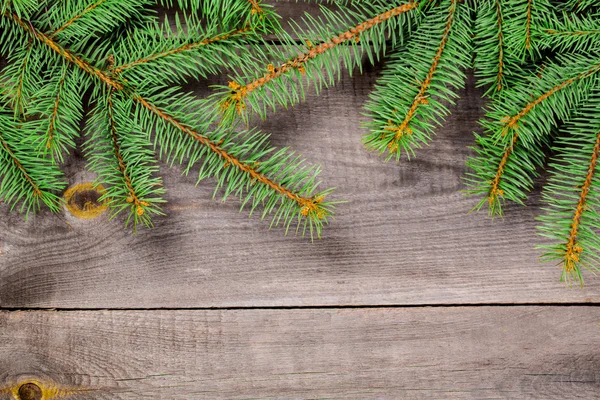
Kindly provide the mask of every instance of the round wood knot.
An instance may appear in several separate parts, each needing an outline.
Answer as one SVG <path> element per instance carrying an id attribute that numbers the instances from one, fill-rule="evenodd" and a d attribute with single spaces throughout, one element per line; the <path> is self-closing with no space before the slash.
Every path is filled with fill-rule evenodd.
<path id="1" fill-rule="evenodd" d="M 81 219 L 93 219 L 99 216 L 107 209 L 107 205 L 105 201 L 100 201 L 101 196 L 105 195 L 105 188 L 101 185 L 94 185 L 90 182 L 71 186 L 64 194 L 67 210 L 75 217 Z"/>
<path id="2" fill-rule="evenodd" d="M 42 392 L 41 388 L 37 385 L 33 383 L 25 383 L 19 387 L 18 392 L 19 400 L 42 400 Z"/>

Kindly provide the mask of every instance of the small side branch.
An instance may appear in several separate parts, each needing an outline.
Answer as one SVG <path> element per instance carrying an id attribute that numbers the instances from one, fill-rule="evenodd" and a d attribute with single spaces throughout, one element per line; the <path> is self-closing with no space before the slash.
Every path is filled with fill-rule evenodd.
<path id="1" fill-rule="evenodd" d="M 509 129 L 516 129 L 520 119 L 527 115 L 533 108 L 547 99 L 557 92 L 575 82 L 588 77 L 600 71 L 600 64 L 597 64 L 588 70 L 579 74 L 572 78 L 566 80 L 552 88 L 526 105 L 520 112 L 513 116 L 503 118 L 501 122 L 505 125 L 503 129 L 503 134 L 504 136 Z"/>
<path id="2" fill-rule="evenodd" d="M 532 10 L 532 6 L 533 0 L 528 0 L 527 7 L 527 13 L 525 31 L 525 48 L 526 50 L 530 50 L 531 46 L 531 30 Z"/>
<path id="3" fill-rule="evenodd" d="M 112 89 L 107 100 L 108 107 L 107 108 L 110 127 L 110 134 L 115 157 L 118 162 L 119 169 L 129 193 L 129 197 L 126 199 L 128 203 L 132 203 L 135 207 L 138 216 L 142 216 L 145 212 L 144 207 L 149 206 L 148 202 L 140 200 L 132 184 L 132 182 L 127 170 L 121 151 L 120 143 L 114 117 L 114 110 L 112 96 L 113 92 Z"/>
<path id="4" fill-rule="evenodd" d="M 93 10 L 99 6 L 107 1 L 108 0 L 98 0 L 97 2 L 89 6 L 83 10 L 78 14 L 74 16 L 62 26 L 50 33 L 49 37 L 53 37 L 67 28 L 71 25 L 76 21 L 84 16 L 84 15 Z"/>
<path id="5" fill-rule="evenodd" d="M 298 205 L 302 207 L 301 213 L 306 216 L 310 211 L 318 209 L 318 205 L 324 198 L 308 198 L 300 196 L 275 182 L 256 170 L 253 166 L 244 163 L 226 151 L 217 144 L 184 124 L 138 95 L 134 95 L 133 99 L 139 103 L 144 107 L 178 129 L 203 145 L 209 147 L 211 151 L 219 155 L 228 165 L 232 165 L 239 169 L 248 175 L 254 180 L 262 183 L 279 193 L 295 201 Z"/>
<path id="6" fill-rule="evenodd" d="M 447 21 L 439 44 L 435 55 L 426 77 L 421 84 L 420 88 L 411 105 L 403 121 L 397 126 L 387 127 L 386 130 L 395 131 L 395 135 L 388 145 L 391 151 L 396 151 L 398 147 L 398 142 L 403 135 L 412 133 L 409 124 L 421 104 L 427 104 L 426 92 L 430 86 L 449 38 L 451 29 L 453 24 L 456 10 L 456 4 L 457 0 L 452 0 L 448 13 Z"/>
<path id="7" fill-rule="evenodd" d="M 119 82 L 106 72 L 94 66 L 80 57 L 63 47 L 55 41 L 49 36 L 36 29 L 30 24 L 26 22 L 13 13 L 5 13 L 4 15 L 14 21 L 33 37 L 39 40 L 65 59 L 70 62 L 76 65 L 83 70 L 96 77 L 109 86 L 117 90 L 123 90 L 124 88 L 123 84 Z"/>
<path id="8" fill-rule="evenodd" d="M 114 68 L 114 73 L 117 74 L 121 73 L 126 70 L 136 66 L 179 53 L 193 50 L 210 44 L 228 39 L 235 36 L 247 33 L 254 30 L 249 26 L 224 34 L 193 43 L 186 44 L 174 49 L 159 53 L 154 54 Z"/>
<path id="9" fill-rule="evenodd" d="M 586 208 L 587 198 L 592 186 L 592 181 L 594 177 L 598 160 L 600 153 L 600 132 L 598 132 L 596 136 L 596 141 L 588 167 L 586 178 L 582 186 L 577 206 L 574 214 L 564 257 L 564 265 L 565 271 L 569 273 L 576 269 L 576 263 L 579 262 L 580 255 L 584 249 L 579 244 L 577 239 L 578 239 L 579 228 L 582 216 Z"/>
<path id="10" fill-rule="evenodd" d="M 497 17 L 498 37 L 498 47 L 499 51 L 498 62 L 498 71 L 496 80 L 497 84 L 497 91 L 502 91 L 502 84 L 504 69 L 504 38 L 502 28 L 503 30 L 503 20 L 501 4 L 499 0 L 496 0 L 496 13 Z"/>
<path id="11" fill-rule="evenodd" d="M 491 183 L 491 187 L 488 196 L 488 202 L 490 207 L 494 207 L 494 204 L 496 204 L 500 197 L 503 197 L 504 193 L 499 187 L 500 181 L 505 169 L 505 167 L 513 151 L 518 139 L 518 134 L 515 133 L 512 140 L 510 145 L 506 148 L 499 164 L 494 178 Z"/>
<path id="12" fill-rule="evenodd" d="M 32 188 L 34 196 L 38 197 L 42 197 L 42 191 L 38 185 L 29 174 L 28 172 L 21 163 L 16 155 L 9 145 L 4 139 L 0 131 L 0 143 L 7 153 L 12 161 L 14 165 L 21 173 L 26 181 Z"/>
<path id="13" fill-rule="evenodd" d="M 55 130 L 55 126 L 58 114 L 59 105 L 62 91 L 68 70 L 67 68 L 64 68 L 63 73 L 61 77 L 57 87 L 57 91 L 52 112 L 50 118 L 47 132 L 46 147 L 47 149 L 51 149 L 53 143 Z"/>
<path id="14" fill-rule="evenodd" d="M 229 82 L 229 87 L 233 90 L 233 95 L 223 104 L 223 108 L 227 108 L 233 103 L 240 115 L 244 108 L 244 98 L 250 93 L 291 70 L 297 70 L 304 74 L 305 69 L 304 65 L 310 60 L 345 42 L 358 39 L 362 33 L 385 21 L 414 9 L 418 7 L 419 3 L 411 1 L 409 3 L 396 7 L 374 17 L 334 37 L 329 40 L 311 48 L 308 52 L 301 54 L 278 67 L 271 65 L 267 68 L 269 72 L 262 77 L 255 80 L 243 86 L 234 81 Z"/>

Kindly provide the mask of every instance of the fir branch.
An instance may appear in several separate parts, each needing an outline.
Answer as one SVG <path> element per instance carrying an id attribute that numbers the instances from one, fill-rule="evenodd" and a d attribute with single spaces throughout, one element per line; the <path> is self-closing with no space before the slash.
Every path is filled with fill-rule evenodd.
<path id="1" fill-rule="evenodd" d="M 256 27 L 250 25 L 223 32 L 218 30 L 219 24 L 213 24 L 204 28 L 187 18 L 182 22 L 176 17 L 176 29 L 174 33 L 167 19 L 163 24 L 148 24 L 145 30 L 131 34 L 122 41 L 113 50 L 116 66 L 111 70 L 115 74 L 122 75 L 123 79 L 129 80 L 139 85 L 148 80 L 148 76 L 161 76 L 166 82 L 183 81 L 190 76 L 198 78 L 218 73 L 221 68 L 231 68 L 252 62 L 251 55 L 247 47 L 248 44 L 252 44 L 256 37 Z"/>
<path id="2" fill-rule="evenodd" d="M 49 120 L 48 129 L 46 135 L 47 137 L 45 141 L 46 142 L 45 147 L 48 149 L 55 147 L 56 140 L 55 136 L 56 126 L 60 101 L 63 94 L 63 90 L 66 77 L 68 69 L 64 68 L 60 76 L 56 89 L 56 95 L 54 103 L 51 114 Z"/>
<path id="3" fill-rule="evenodd" d="M 3 110 L 0 116 L 0 195 L 5 203 L 9 204 L 12 209 L 21 204 L 19 211 L 27 215 L 40 209 L 40 202 L 45 204 L 54 212 L 59 210 L 60 199 L 52 193 L 61 190 L 66 186 L 62 178 L 62 173 L 46 159 L 42 157 L 35 151 L 35 137 L 41 126 L 40 120 L 26 121 L 15 121 L 13 116 Z"/>
<path id="4" fill-rule="evenodd" d="M 84 9 L 78 12 L 67 21 L 63 25 L 56 29 L 51 32 L 49 36 L 52 37 L 58 34 L 69 27 L 76 21 L 84 17 L 88 13 L 109 0 L 97 0 L 96 2 L 91 4 Z"/>
<path id="5" fill-rule="evenodd" d="M 600 259 L 600 239 L 598 232 L 600 217 L 598 210 L 600 195 L 599 186 L 598 159 L 600 151 L 600 99 L 598 92 L 579 110 L 576 116 L 568 125 L 564 136 L 559 139 L 556 146 L 558 153 L 551 164 L 552 174 L 543 192 L 546 214 L 538 218 L 544 224 L 537 229 L 540 235 L 550 238 L 554 243 L 538 247 L 545 249 L 544 260 L 558 260 L 563 270 L 561 280 L 567 281 L 573 279 L 583 284 L 582 267 L 595 271 L 600 271 L 597 266 Z"/>
<path id="6" fill-rule="evenodd" d="M 51 159 L 56 163 L 64 162 L 63 156 L 75 147 L 75 140 L 79 133 L 79 127 L 83 114 L 82 96 L 88 86 L 79 71 L 71 68 L 71 64 L 61 63 L 56 66 L 49 67 L 45 75 L 44 83 L 36 94 L 36 98 L 31 107 L 30 114 L 37 118 L 44 118 L 44 134 L 39 137 L 38 151 L 43 154 L 50 153 Z"/>
<path id="7" fill-rule="evenodd" d="M 564 255 L 564 265 L 566 272 L 570 274 L 574 272 L 575 265 L 580 259 L 580 255 L 584 249 L 578 244 L 578 238 L 582 215 L 587 206 L 588 195 L 591 189 L 593 179 L 595 175 L 598 159 L 600 152 L 600 130 L 596 135 L 596 140 L 588 166 L 588 171 L 584 182 L 581 188 L 580 196 L 575 211 L 569 234 L 569 239 L 566 246 L 566 251 Z"/>
<path id="8" fill-rule="evenodd" d="M 315 234 L 320 237 L 322 228 L 331 212 L 334 203 L 322 201 L 332 190 L 326 190 L 309 197 L 304 196 L 298 193 L 313 193 L 318 184 L 314 183 L 318 172 L 303 168 L 298 158 L 291 160 L 291 155 L 284 149 L 262 163 L 264 170 L 274 172 L 282 183 L 268 177 L 255 166 L 245 162 L 235 156 L 235 152 L 249 156 L 256 163 L 259 157 L 273 151 L 263 147 L 264 140 L 255 135 L 251 135 L 242 146 L 234 144 L 230 135 L 221 136 L 220 143 L 209 139 L 141 96 L 130 86 L 126 87 L 120 82 L 118 77 L 101 70 L 67 50 L 46 35 L 36 30 L 14 15 L 8 16 L 15 21 L 27 32 L 44 43 L 53 51 L 107 85 L 110 90 L 115 91 L 138 103 L 156 117 L 164 121 L 178 133 L 186 135 L 191 138 L 205 150 L 194 151 L 198 158 L 193 158 L 190 165 L 202 155 L 206 156 L 205 166 L 208 170 L 201 169 L 200 176 L 218 176 L 219 182 L 217 188 L 226 186 L 225 195 L 234 192 L 241 196 L 245 189 L 246 194 L 242 206 L 252 200 L 252 211 L 260 204 L 264 204 L 263 217 L 274 211 L 272 226 L 282 222 L 288 230 L 293 220 L 297 220 L 297 230 L 303 224 L 303 234 L 308 227 L 311 236 Z M 221 174 L 217 165 L 225 168 L 232 166 L 227 174 Z M 179 148 L 180 154 L 189 153 L 192 147 Z M 173 141 L 172 137 L 163 141 L 163 145 L 167 146 Z M 157 131 L 156 136 L 163 136 Z M 147 132 L 153 131 L 149 126 Z M 240 171 L 237 174 L 230 171 Z M 137 209 L 133 216 L 137 215 Z"/>
<path id="9" fill-rule="evenodd" d="M 263 205 L 262 218 L 272 214 L 271 226 L 283 225 L 287 232 L 295 221 L 297 232 L 304 234 L 308 230 L 311 236 L 320 237 L 322 229 L 331 214 L 335 203 L 323 201 L 332 190 L 316 191 L 319 184 L 316 180 L 320 169 L 306 166 L 302 159 L 285 149 L 276 150 L 266 145 L 268 136 L 253 131 L 236 133 L 226 129 L 218 129 L 204 135 L 191 128 L 192 125 L 203 127 L 204 132 L 210 130 L 202 109 L 209 106 L 206 101 L 179 94 L 176 88 L 157 88 L 154 93 L 138 98 L 137 119 L 144 124 L 146 130 L 156 130 L 155 143 L 160 149 L 162 157 L 171 162 L 187 160 L 186 174 L 200 161 L 198 181 L 212 176 L 218 180 L 215 190 L 224 189 L 223 200 L 232 194 L 240 198 L 243 207 L 251 205 L 250 215 L 259 205 Z M 182 131 L 187 132 L 185 136 L 180 135 Z"/>
<path id="10" fill-rule="evenodd" d="M 31 77 L 33 74 L 41 69 L 39 54 L 32 54 L 39 51 L 34 45 L 33 40 L 30 40 L 25 47 L 18 49 L 12 53 L 8 60 L 8 64 L 1 74 L 1 79 L 3 87 L 1 98 L 2 103 L 10 105 L 14 112 L 15 118 L 20 119 L 24 117 L 29 113 L 30 101 L 35 95 L 39 89 L 37 81 Z"/>
<path id="11" fill-rule="evenodd" d="M 154 157 L 154 153 L 150 148 L 151 144 L 138 125 L 132 123 L 129 117 L 133 105 L 131 100 L 127 101 L 119 98 L 115 99 L 118 95 L 114 89 L 105 89 L 88 123 L 88 129 L 92 134 L 85 146 L 86 153 L 90 161 L 89 168 L 97 173 L 100 181 L 108 186 L 101 200 L 107 199 L 114 216 L 124 210 L 128 210 L 126 225 L 132 222 L 134 230 L 139 223 L 143 223 L 148 226 L 152 225 L 150 217 L 153 214 L 163 215 L 158 205 L 164 201 L 161 197 L 164 192 L 161 179 L 153 176 L 158 170 Z"/>
<path id="12" fill-rule="evenodd" d="M 59 55 L 67 61 L 74 64 L 89 74 L 95 77 L 107 85 L 116 89 L 117 90 L 124 90 L 124 85 L 116 80 L 108 73 L 96 67 L 62 46 L 46 34 L 36 29 L 30 24 L 21 19 L 15 14 L 6 14 L 5 12 L 4 16 L 16 23 L 26 32 L 45 45 L 54 52 Z"/>
<path id="13" fill-rule="evenodd" d="M 235 36 L 245 34 L 251 32 L 253 28 L 246 27 L 228 33 L 222 34 L 209 38 L 203 39 L 197 42 L 184 44 L 175 48 L 152 54 L 144 57 L 116 67 L 114 69 L 115 74 L 119 74 L 126 70 L 136 66 L 144 64 L 183 52 L 191 51 L 204 46 L 224 40 L 228 40 Z"/>
<path id="14" fill-rule="evenodd" d="M 42 193 L 38 185 L 31 177 L 11 148 L 10 146 L 2 136 L 0 136 L 0 141 L 3 147 L 6 154 L 14 166 L 18 169 L 20 173 L 23 178 L 31 188 L 34 197 L 42 197 Z"/>
<path id="15" fill-rule="evenodd" d="M 422 104 L 427 104 L 427 102 L 425 94 L 429 88 L 440 62 L 443 53 L 446 47 L 454 20 L 456 9 L 456 0 L 451 0 L 447 19 L 442 36 L 429 70 L 425 78 L 420 85 L 420 88 L 403 120 L 398 126 L 391 127 L 391 130 L 395 130 L 394 141 L 391 142 L 390 151 L 395 151 L 398 147 L 397 143 L 403 135 L 412 133 L 412 130 L 408 126 L 409 123 L 413 118 L 418 107 Z"/>
<path id="16" fill-rule="evenodd" d="M 15 118 L 23 117 L 25 113 L 25 107 L 24 105 L 26 102 L 24 94 L 25 77 L 27 69 L 29 66 L 29 61 L 31 53 L 32 46 L 32 42 L 30 42 L 27 47 L 23 56 L 23 58 L 19 66 L 19 71 L 17 77 L 13 99 L 13 107 L 15 111 Z"/>
<path id="17" fill-rule="evenodd" d="M 525 34 L 525 50 L 528 51 L 531 49 L 531 32 L 532 8 L 533 0 L 527 0 L 526 13 Z"/>
<path id="18" fill-rule="evenodd" d="M 548 0 L 506 0 L 504 3 L 504 33 L 506 40 L 506 48 L 511 50 L 507 53 L 507 58 L 515 60 L 515 64 L 522 61 L 527 57 L 530 59 L 535 59 L 540 56 L 540 50 L 538 44 L 538 40 L 540 29 L 552 16 L 552 7 Z"/>
<path id="19" fill-rule="evenodd" d="M 560 64 L 550 64 L 545 68 L 543 77 L 532 76 L 529 81 L 533 92 L 533 98 L 517 89 L 508 91 L 492 104 L 486 120 L 481 123 L 486 129 L 489 139 L 478 138 L 478 144 L 489 147 L 484 152 L 480 152 L 479 158 L 483 157 L 494 160 L 469 159 L 468 164 L 475 172 L 467 174 L 467 181 L 471 188 L 467 193 L 476 194 L 486 194 L 486 198 L 476 206 L 477 210 L 487 201 L 491 215 L 502 215 L 501 199 L 505 198 L 521 203 L 532 184 L 531 176 L 535 175 L 535 170 L 543 163 L 543 147 L 552 125 L 547 121 L 568 120 L 571 110 L 587 97 L 591 90 L 597 83 L 600 70 L 600 62 L 597 58 L 575 57 L 565 57 Z M 519 172 L 506 176 L 507 167 L 510 163 L 515 165 L 513 171 Z M 516 147 L 520 148 L 521 158 L 513 160 Z M 490 154 L 496 155 L 490 158 Z M 568 79 L 563 78 L 570 75 Z"/>
<path id="20" fill-rule="evenodd" d="M 475 58 L 474 63 L 475 75 L 478 79 L 477 86 L 488 86 L 485 95 L 493 95 L 502 90 L 515 83 L 515 77 L 521 74 L 520 68 L 516 65 L 510 65 L 510 56 L 507 60 L 507 54 L 509 51 L 506 47 L 504 29 L 504 9 L 502 0 L 485 0 L 477 3 L 477 14 L 475 32 L 476 32 L 475 49 Z"/>
<path id="21" fill-rule="evenodd" d="M 314 31 L 303 32 L 299 29 L 295 32 L 306 44 L 298 55 L 290 59 L 269 63 L 266 68 L 258 64 L 252 75 L 240 76 L 230 81 L 228 87 L 221 87 L 222 91 L 217 92 L 214 97 L 223 113 L 225 120 L 234 120 L 237 114 L 244 119 L 248 117 L 247 106 L 264 118 L 266 114 L 266 104 L 274 110 L 277 103 L 285 107 L 299 101 L 297 93 L 286 88 L 286 82 L 299 88 L 303 94 L 302 79 L 304 75 L 317 81 L 320 86 L 325 79 L 320 68 L 325 67 L 329 74 L 330 82 L 333 82 L 333 74 L 341 57 L 347 69 L 351 69 L 352 65 L 360 62 L 360 54 L 366 52 L 373 63 L 373 55 L 382 47 L 382 36 L 386 27 L 385 23 L 419 8 L 419 2 L 412 1 L 392 7 L 388 4 L 377 7 L 378 15 L 366 17 L 372 10 L 365 9 L 352 13 L 347 9 L 345 14 L 335 15 L 322 8 L 325 17 L 331 20 L 331 25 L 345 25 L 345 30 L 332 36 L 330 32 L 322 32 L 325 26 L 321 21 L 312 20 L 308 16 L 304 23 L 314 27 Z M 283 34 L 279 39 L 283 43 L 284 49 L 278 49 L 273 58 L 281 58 L 280 53 L 295 53 L 296 41 Z M 410 25 L 403 20 L 398 20 L 393 31 L 392 42 L 397 41 L 396 36 L 402 37 L 402 31 Z M 366 45 L 356 48 L 359 42 L 370 42 L 371 37 L 374 50 Z M 377 27 L 382 35 L 365 36 Z M 317 45 L 312 44 L 313 37 L 321 37 L 322 42 Z M 327 55 L 329 63 L 317 63 L 317 59 L 322 59 Z M 352 20 L 356 21 L 359 17 L 363 20 L 353 26 L 348 26 Z M 259 73 L 267 69 L 267 74 Z M 293 48 L 288 52 L 286 48 Z M 353 5 L 359 7 L 358 3 Z M 260 75 L 256 75 L 257 70 Z"/>
<path id="22" fill-rule="evenodd" d="M 510 117 L 506 117 L 500 122 L 504 123 L 504 128 L 502 132 L 503 136 L 510 129 L 516 130 L 521 119 L 534 109 L 538 105 L 543 102 L 557 92 L 577 81 L 584 79 L 600 71 L 600 64 L 596 64 L 589 69 L 556 85 L 549 90 L 528 103 L 526 106 L 515 115 Z"/>
<path id="23" fill-rule="evenodd" d="M 539 37 L 540 47 L 550 49 L 561 52 L 567 51 L 586 52 L 600 50 L 600 28 L 599 15 L 579 16 L 575 14 L 568 14 L 564 13 L 561 19 L 554 18 L 541 28 Z"/>
<path id="24" fill-rule="evenodd" d="M 456 95 L 452 89 L 462 86 L 465 76 L 463 70 L 470 65 L 471 38 L 468 32 L 469 22 L 467 5 L 457 5 L 457 0 L 449 0 L 432 10 L 419 26 L 407 48 L 393 56 L 384 72 L 384 76 L 379 80 L 370 100 L 365 107 L 372 119 L 367 125 L 371 132 L 364 139 L 366 146 L 381 153 L 388 152 L 388 159 L 394 157 L 398 160 L 404 150 L 410 158 L 414 153 L 414 148 L 428 141 L 442 118 L 448 114 L 448 109 L 441 101 L 452 103 Z"/>
<path id="25" fill-rule="evenodd" d="M 138 102 L 144 107 L 176 128 L 181 132 L 185 133 L 204 146 L 208 147 L 210 150 L 224 160 L 226 165 L 232 165 L 249 176 L 253 180 L 260 182 L 297 203 L 302 209 L 303 215 L 307 215 L 309 211 L 318 210 L 318 205 L 323 199 L 307 198 L 301 196 L 275 182 L 256 170 L 253 166 L 244 163 L 226 151 L 218 144 L 212 141 L 191 128 L 183 124 L 173 117 L 149 102 L 141 96 L 133 96 L 134 100 Z M 322 214 L 320 218 L 325 217 Z"/>
<path id="26" fill-rule="evenodd" d="M 58 27 L 48 33 L 48 37 L 65 43 L 74 44 L 79 48 L 77 42 L 82 41 L 84 45 L 90 38 L 99 37 L 103 34 L 109 32 L 125 22 L 141 18 L 142 16 L 141 10 L 151 4 L 151 0 L 70 0 L 55 2 L 41 17 L 39 22 L 43 26 Z"/>

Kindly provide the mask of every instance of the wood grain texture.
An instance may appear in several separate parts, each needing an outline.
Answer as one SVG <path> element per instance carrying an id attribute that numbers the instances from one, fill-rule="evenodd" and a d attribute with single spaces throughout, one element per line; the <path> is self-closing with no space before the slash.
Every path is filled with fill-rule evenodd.
<path id="1" fill-rule="evenodd" d="M 0 312 L 0 387 L 11 387 L 32 379 L 71 394 L 67 399 L 199 399 L 296 398 L 463 399 L 474 398 L 549 399 L 596 398 L 600 388 L 600 351 L 590 344 L 600 339 L 600 308 L 593 307 L 471 307 L 384 309 L 155 311 Z"/>
<path id="2" fill-rule="evenodd" d="M 324 232 L 324 238 L 314 243 L 300 237 L 284 236 L 281 229 L 268 230 L 268 222 L 238 212 L 239 202 L 233 198 L 224 203 L 212 199 L 214 180 L 203 181 L 196 188 L 194 176 L 182 177 L 180 168 L 161 167 L 168 193 L 167 217 L 155 218 L 156 228 L 132 234 L 119 218 L 110 221 L 104 216 L 92 221 L 77 220 L 67 215 L 55 216 L 45 212 L 26 220 L 0 205 L 0 307 L 78 307 L 91 308 L 188 307 L 407 304 L 599 302 L 600 280 L 589 277 L 584 290 L 566 288 L 559 282 L 560 268 L 539 262 L 534 244 L 541 240 L 535 233 L 535 216 L 539 214 L 539 187 L 532 195 L 527 207 L 508 205 L 505 218 L 491 221 L 485 213 L 468 214 L 476 199 L 463 197 L 461 178 L 482 107 L 481 94 L 471 82 L 431 146 L 420 150 L 415 160 L 387 163 L 361 146 L 361 108 L 378 75 L 378 69 L 367 69 L 365 74 L 351 78 L 345 73 L 340 84 L 292 109 L 279 111 L 260 124 L 271 136 L 276 146 L 289 146 L 323 167 L 323 185 L 338 187 L 333 197 L 350 201 L 339 206 L 335 220 Z M 65 168 L 73 183 L 91 178 L 80 155 L 74 155 Z M 207 93 L 206 82 L 193 85 L 199 94 Z"/>

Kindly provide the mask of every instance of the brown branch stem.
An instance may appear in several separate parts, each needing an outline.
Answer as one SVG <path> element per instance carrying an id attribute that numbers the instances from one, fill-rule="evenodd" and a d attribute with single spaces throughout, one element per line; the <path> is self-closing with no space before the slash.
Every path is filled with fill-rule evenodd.
<path id="1" fill-rule="evenodd" d="M 219 155 L 226 163 L 226 165 L 234 165 L 247 174 L 254 180 L 258 181 L 268 186 L 279 193 L 297 202 L 303 209 L 303 215 L 308 214 L 308 211 L 316 209 L 318 203 L 323 199 L 301 197 L 288 189 L 278 184 L 259 172 L 253 167 L 244 163 L 224 150 L 216 143 L 184 124 L 138 95 L 134 95 L 133 99 L 152 112 L 179 130 L 187 134 L 195 140 L 208 147 L 215 153 Z"/>
<path id="2" fill-rule="evenodd" d="M 66 68 L 60 80 L 58 85 L 57 92 L 52 112 L 49 123 L 47 134 L 46 148 L 49 149 L 51 148 L 53 140 L 54 140 L 55 124 L 58 114 L 58 109 L 60 101 L 61 92 L 64 85 L 64 82 L 66 78 L 67 71 Z"/>
<path id="3" fill-rule="evenodd" d="M 496 10 L 497 18 L 498 36 L 499 56 L 497 80 L 497 90 L 500 91 L 502 90 L 502 83 L 504 64 L 504 38 L 502 28 L 503 22 L 501 5 L 499 0 L 496 0 Z"/>
<path id="4" fill-rule="evenodd" d="M 528 0 L 527 7 L 527 13 L 525 31 L 526 29 L 525 36 L 525 50 L 529 50 L 531 46 L 531 31 L 532 9 L 532 4 L 533 0 Z"/>

